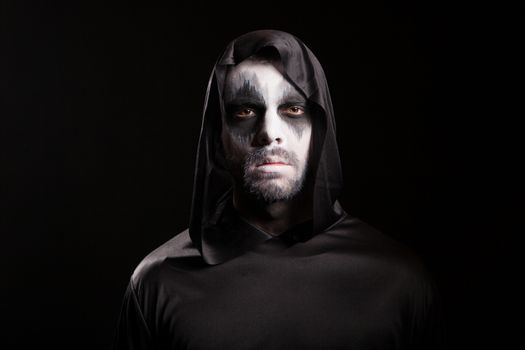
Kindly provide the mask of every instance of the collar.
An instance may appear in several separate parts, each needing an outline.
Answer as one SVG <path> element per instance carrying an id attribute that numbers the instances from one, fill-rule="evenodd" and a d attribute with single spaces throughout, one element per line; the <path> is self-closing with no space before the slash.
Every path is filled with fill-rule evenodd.
<path id="1" fill-rule="evenodd" d="M 257 245 L 271 239 L 278 239 L 289 245 L 299 242 L 303 242 L 311 238 L 313 234 L 312 225 L 312 220 L 305 221 L 294 226 L 276 237 L 251 224 L 243 218 L 240 215 L 233 205 L 233 201 L 231 192 L 225 195 L 219 202 L 217 208 L 217 214 L 214 225 L 205 228 L 202 237 L 202 255 L 207 264 L 214 265 L 219 264 L 238 256 L 252 249 Z"/>

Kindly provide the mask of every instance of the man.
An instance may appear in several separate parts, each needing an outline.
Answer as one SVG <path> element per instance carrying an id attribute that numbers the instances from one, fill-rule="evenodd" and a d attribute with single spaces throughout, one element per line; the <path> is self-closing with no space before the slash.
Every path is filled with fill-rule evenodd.
<path id="1" fill-rule="evenodd" d="M 280 31 L 263 30 L 247 33 L 231 42 L 215 65 L 208 85 L 196 167 L 190 227 L 148 255 L 135 270 L 125 295 L 115 342 L 115 349 L 443 349 L 439 299 L 433 282 L 415 255 L 401 245 L 344 211 L 337 199 L 342 187 L 342 177 L 336 141 L 334 113 L 323 70 L 312 52 L 296 37 Z"/>

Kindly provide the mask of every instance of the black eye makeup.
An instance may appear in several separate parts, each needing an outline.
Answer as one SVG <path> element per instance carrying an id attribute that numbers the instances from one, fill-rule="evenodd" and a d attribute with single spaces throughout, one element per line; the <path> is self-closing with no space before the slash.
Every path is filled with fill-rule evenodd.
<path id="1" fill-rule="evenodd" d="M 258 91 L 256 86 L 249 79 L 250 77 L 244 77 L 241 84 L 229 91 L 227 95 L 227 102 L 225 106 L 227 115 L 234 120 L 244 120 L 252 118 L 263 112 L 265 109 L 265 103 L 264 96 Z M 250 78 L 253 80 L 257 79 L 255 75 Z"/>
<path id="2" fill-rule="evenodd" d="M 230 89 L 227 88 L 225 108 L 228 123 L 233 123 L 230 125 L 242 125 L 248 128 L 248 124 L 254 126 L 259 119 L 264 116 L 267 111 L 267 106 L 264 94 L 259 87 L 261 83 L 256 75 L 243 75 L 238 75 L 238 79 L 230 85 Z M 298 91 L 291 86 L 287 86 L 282 82 L 278 88 L 281 90 L 277 99 L 277 112 L 281 117 L 285 121 L 295 128 L 308 124 L 309 120 L 308 102 L 306 98 Z"/>
<path id="3" fill-rule="evenodd" d="M 251 118 L 257 116 L 257 112 L 255 109 L 246 107 L 243 107 L 239 108 L 235 108 L 231 113 L 231 115 L 237 118 Z"/>
<path id="4" fill-rule="evenodd" d="M 307 113 L 307 108 L 304 104 L 290 103 L 289 104 L 285 104 L 279 107 L 279 113 L 282 115 L 292 118 L 298 118 L 305 117 Z"/>
<path id="5" fill-rule="evenodd" d="M 300 118 L 305 117 L 308 113 L 307 104 L 306 100 L 299 92 L 294 89 L 290 87 L 283 88 L 283 94 L 279 100 L 279 111 L 281 115 L 292 118 Z"/>

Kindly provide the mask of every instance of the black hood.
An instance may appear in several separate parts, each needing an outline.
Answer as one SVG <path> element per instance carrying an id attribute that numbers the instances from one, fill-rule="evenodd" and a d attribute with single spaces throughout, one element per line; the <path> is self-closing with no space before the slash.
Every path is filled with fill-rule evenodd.
<path id="1" fill-rule="evenodd" d="M 333 109 L 329 91 L 324 72 L 318 60 L 306 45 L 298 38 L 288 33 L 274 30 L 259 30 L 242 35 L 231 42 L 216 62 L 209 80 L 204 106 L 202 123 L 197 154 L 189 231 L 191 240 L 208 264 L 216 264 L 220 262 L 206 249 L 207 235 L 217 236 L 219 215 L 224 205 L 221 205 L 225 197 L 231 194 L 233 185 L 230 173 L 224 169 L 224 157 L 221 144 L 221 102 L 222 90 L 228 67 L 234 66 L 263 49 L 276 50 L 282 63 L 281 74 L 303 94 L 313 108 L 313 141 L 309 160 L 311 179 L 313 183 L 312 233 L 317 234 L 322 232 L 346 214 L 337 201 L 342 189 L 342 174 L 336 138 L 336 128 Z"/>

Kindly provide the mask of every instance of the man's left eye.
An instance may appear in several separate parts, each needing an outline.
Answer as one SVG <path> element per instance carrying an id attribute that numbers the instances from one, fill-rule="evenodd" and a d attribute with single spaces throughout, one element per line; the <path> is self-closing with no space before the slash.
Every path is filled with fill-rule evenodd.
<path id="1" fill-rule="evenodd" d="M 299 116 L 305 113 L 305 111 L 303 107 L 299 106 L 290 106 L 285 109 L 285 113 L 286 113 L 293 116 Z"/>

